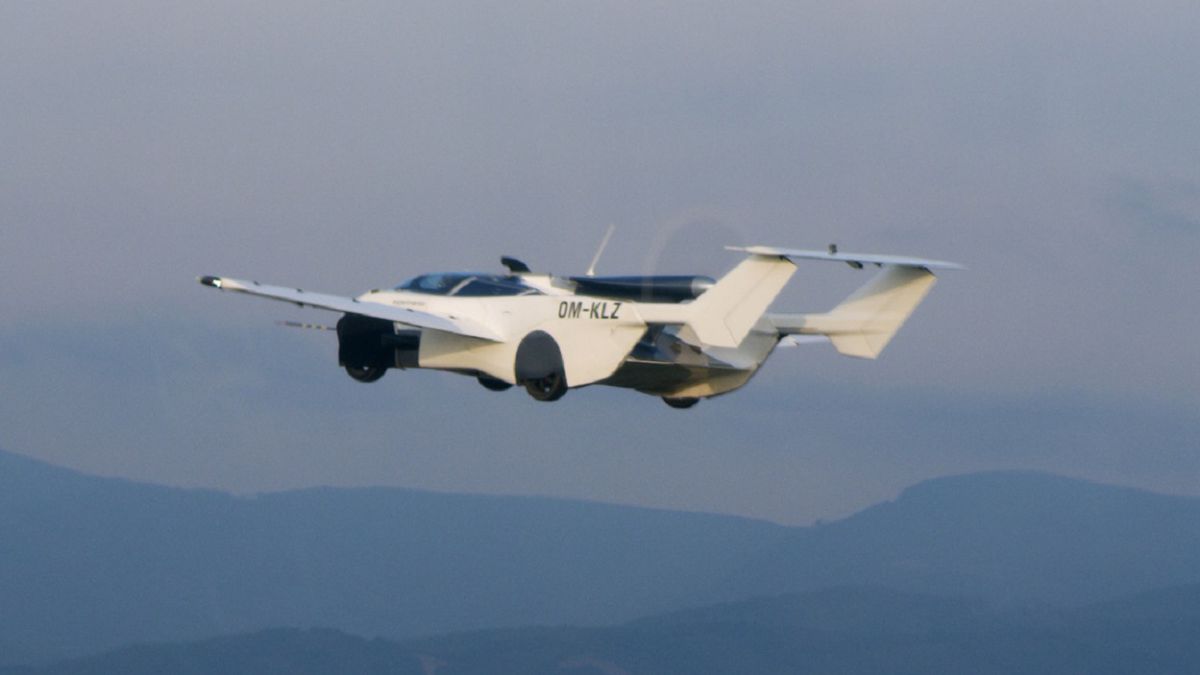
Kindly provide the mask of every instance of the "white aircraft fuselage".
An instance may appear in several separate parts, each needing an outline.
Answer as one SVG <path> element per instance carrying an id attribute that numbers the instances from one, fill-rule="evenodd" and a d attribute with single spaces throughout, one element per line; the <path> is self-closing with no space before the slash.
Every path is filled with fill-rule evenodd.
<path id="1" fill-rule="evenodd" d="M 488 389 L 499 390 L 522 384 L 536 400 L 556 400 L 569 389 L 595 384 L 628 388 L 661 397 L 674 407 L 689 407 L 700 399 L 727 393 L 745 385 L 781 341 L 789 336 L 806 335 L 826 337 L 842 354 L 874 359 L 933 286 L 933 268 L 956 268 L 954 264 L 928 260 L 748 246 L 745 259 L 717 282 L 707 277 L 560 277 L 531 273 L 522 262 L 506 259 L 510 275 L 451 273 L 416 276 L 392 290 L 374 290 L 351 299 L 221 277 L 201 277 L 205 285 L 344 313 L 338 324 L 339 362 L 357 381 L 377 381 L 388 369 L 428 368 L 475 376 Z M 867 263 L 882 268 L 874 278 L 830 312 L 819 314 L 768 314 L 767 308 L 795 271 L 794 258 L 838 260 L 860 269 Z"/>

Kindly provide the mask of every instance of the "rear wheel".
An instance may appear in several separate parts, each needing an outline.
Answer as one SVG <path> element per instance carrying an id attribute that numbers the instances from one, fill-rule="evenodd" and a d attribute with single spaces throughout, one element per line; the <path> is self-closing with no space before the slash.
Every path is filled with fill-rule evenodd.
<path id="1" fill-rule="evenodd" d="M 678 409 L 686 409 L 692 407 L 698 403 L 700 399 L 695 397 L 663 397 L 663 401 L 669 406 Z"/>
<path id="2" fill-rule="evenodd" d="M 567 391 L 567 385 L 565 375 L 559 370 L 544 377 L 526 380 L 524 384 L 529 395 L 538 401 L 555 401 L 561 398 Z"/>
<path id="3" fill-rule="evenodd" d="M 366 366 L 352 366 L 346 365 L 345 369 L 349 376 L 355 380 L 360 382 L 367 383 L 375 382 L 385 375 L 388 368 L 381 366 L 370 365 Z"/>

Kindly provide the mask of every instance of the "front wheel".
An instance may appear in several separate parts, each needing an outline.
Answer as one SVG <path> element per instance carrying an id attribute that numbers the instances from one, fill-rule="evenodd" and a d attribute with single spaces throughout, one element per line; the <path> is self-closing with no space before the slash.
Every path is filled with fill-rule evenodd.
<path id="1" fill-rule="evenodd" d="M 690 408 L 697 404 L 700 399 L 695 397 L 663 397 L 663 401 L 670 407 L 678 409 L 685 409 Z"/>
<path id="2" fill-rule="evenodd" d="M 526 380 L 524 384 L 529 395 L 539 401 L 555 401 L 561 398 L 567 391 L 567 385 L 565 375 L 559 370 L 544 377 Z"/>
<path id="3" fill-rule="evenodd" d="M 385 375 L 388 368 L 381 366 L 352 366 L 346 365 L 345 369 L 348 375 L 358 382 L 369 383 L 377 381 Z"/>

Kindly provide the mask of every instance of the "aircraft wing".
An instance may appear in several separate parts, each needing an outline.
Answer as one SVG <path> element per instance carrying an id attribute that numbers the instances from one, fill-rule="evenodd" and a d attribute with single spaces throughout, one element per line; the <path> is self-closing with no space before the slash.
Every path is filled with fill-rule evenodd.
<path id="1" fill-rule="evenodd" d="M 860 265 L 869 264 L 934 269 L 964 269 L 961 265 L 951 262 L 891 255 L 865 254 L 831 251 L 792 249 L 763 246 L 732 247 L 725 247 L 729 250 L 741 251 L 760 256 L 837 261 Z"/>
<path id="2" fill-rule="evenodd" d="M 401 323 L 420 328 L 424 328 L 496 342 L 502 341 L 502 337 L 490 328 L 468 318 L 443 315 L 340 296 L 305 291 L 301 289 L 261 284 L 259 282 L 212 276 L 205 276 L 198 279 L 200 283 L 217 289 L 238 292 L 293 303 L 302 307 L 307 306 L 339 312 L 354 314 Z"/>

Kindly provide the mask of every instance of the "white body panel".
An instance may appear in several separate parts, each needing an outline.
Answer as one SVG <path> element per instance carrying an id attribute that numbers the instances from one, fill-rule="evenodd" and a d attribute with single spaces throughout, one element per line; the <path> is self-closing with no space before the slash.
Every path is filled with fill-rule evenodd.
<path id="1" fill-rule="evenodd" d="M 518 342 L 532 331 L 544 331 L 555 339 L 561 350 L 567 381 L 572 387 L 591 384 L 608 377 L 614 372 L 647 328 L 632 302 L 570 296 L 533 295 L 490 299 L 429 297 L 414 293 L 386 292 L 375 294 L 392 305 L 414 305 L 423 312 L 448 314 L 458 317 L 469 317 L 483 323 L 503 338 L 498 343 L 442 331 L 428 331 L 422 335 L 419 357 L 420 367 L 453 370 L 475 370 L 508 383 L 515 383 L 514 363 Z"/>

